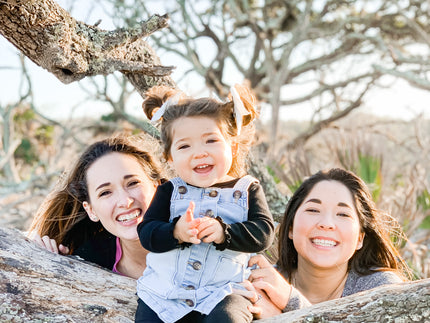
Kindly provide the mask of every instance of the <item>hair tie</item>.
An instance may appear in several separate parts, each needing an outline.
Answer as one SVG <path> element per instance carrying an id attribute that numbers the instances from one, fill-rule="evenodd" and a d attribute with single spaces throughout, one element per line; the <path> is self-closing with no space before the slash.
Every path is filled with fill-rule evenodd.
<path id="1" fill-rule="evenodd" d="M 167 108 L 170 106 L 178 104 L 179 101 L 181 97 L 181 93 L 179 92 L 178 92 L 163 103 L 161 107 L 155 112 L 150 121 L 153 124 L 160 120 L 161 118 L 164 114 Z"/>
<path id="2" fill-rule="evenodd" d="M 245 107 L 241 98 L 239 94 L 235 88 L 235 86 L 230 87 L 230 92 L 232 96 L 234 107 L 234 111 L 237 128 L 237 135 L 240 135 L 243 121 L 243 116 L 245 115 L 249 115 L 250 113 Z"/>

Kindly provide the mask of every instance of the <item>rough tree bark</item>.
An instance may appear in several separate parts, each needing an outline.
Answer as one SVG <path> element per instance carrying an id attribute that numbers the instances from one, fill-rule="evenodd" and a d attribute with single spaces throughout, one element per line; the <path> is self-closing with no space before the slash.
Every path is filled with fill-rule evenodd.
<path id="1" fill-rule="evenodd" d="M 97 267 L 74 257 L 57 255 L 40 248 L 26 238 L 17 230 L 0 228 L 0 322 L 133 322 L 136 306 L 135 281 Z M 392 285 L 337 300 L 319 304 L 309 308 L 284 314 L 261 322 L 422 322 L 430 320 L 430 279 L 408 283 Z"/>
<path id="2" fill-rule="evenodd" d="M 132 322 L 137 303 L 136 293 L 136 282 L 132 279 L 121 276 L 68 256 L 54 254 L 40 248 L 23 236 L 19 231 L 10 229 L 0 229 L 0 322 Z"/>
<path id="3" fill-rule="evenodd" d="M 430 279 L 426 279 L 417 281 L 384 286 L 343 298 L 330 301 L 318 304 L 311 307 L 283 314 L 269 319 L 261 320 L 262 323 L 295 322 L 304 322 L 308 323 L 325 322 L 354 322 L 358 323 L 367 322 L 391 322 L 395 323 L 412 322 L 430 322 Z"/>
<path id="4" fill-rule="evenodd" d="M 102 75 L 107 75 L 117 71 L 124 73 L 142 97 L 147 89 L 157 84 L 166 84 L 174 87 L 174 83 L 169 76 L 173 68 L 162 66 L 158 57 L 149 45 L 142 38 L 149 35 L 158 30 L 167 26 L 168 17 L 155 15 L 139 25 L 129 29 L 119 29 L 112 31 L 106 31 L 76 20 L 53 0 L 2 0 L 0 4 L 0 33 L 36 64 L 46 69 L 57 77 L 61 82 L 68 83 L 80 80 L 87 76 Z"/>

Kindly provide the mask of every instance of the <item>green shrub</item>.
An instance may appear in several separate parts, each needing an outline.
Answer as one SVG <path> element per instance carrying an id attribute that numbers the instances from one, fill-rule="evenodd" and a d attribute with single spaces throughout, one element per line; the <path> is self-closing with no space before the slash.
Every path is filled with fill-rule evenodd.
<path id="1" fill-rule="evenodd" d="M 417 206 L 422 209 L 425 214 L 429 209 L 430 211 L 430 194 L 426 188 L 417 198 Z M 430 229 L 430 216 L 426 216 L 428 217 L 425 217 L 420 226 L 420 228 L 426 229 Z"/>
<path id="2" fill-rule="evenodd" d="M 23 138 L 20 144 L 17 148 L 14 153 L 15 158 L 22 159 L 27 164 L 33 164 L 33 163 L 38 161 L 38 157 L 34 146 L 28 138 Z"/>
<path id="3" fill-rule="evenodd" d="M 54 126 L 52 125 L 42 125 L 36 129 L 35 136 L 36 139 L 40 142 L 45 145 L 50 145 L 53 143 L 54 135 Z"/>
<path id="4" fill-rule="evenodd" d="M 358 159 L 358 163 L 356 167 L 356 174 L 363 179 L 368 186 L 371 191 L 374 201 L 377 202 L 381 191 L 382 183 L 382 176 L 381 169 L 382 161 L 381 157 L 377 157 L 360 153 L 359 154 Z"/>

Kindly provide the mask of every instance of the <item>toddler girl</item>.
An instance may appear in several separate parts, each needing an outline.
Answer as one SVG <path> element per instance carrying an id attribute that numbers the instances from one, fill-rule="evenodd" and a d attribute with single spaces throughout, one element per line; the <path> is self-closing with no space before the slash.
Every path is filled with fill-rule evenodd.
<path id="1" fill-rule="evenodd" d="M 255 132 L 253 121 L 257 116 L 254 98 L 246 88 L 237 86 L 231 89 L 232 100 L 224 103 L 211 98 L 192 99 L 181 96 L 179 92 L 165 87 L 157 87 L 150 90 L 143 104 L 145 114 L 155 122 L 161 120 L 161 138 L 164 145 L 164 156 L 179 176 L 158 187 L 157 191 L 137 231 L 143 247 L 152 252 L 147 256 L 147 267 L 138 281 L 137 292 L 140 297 L 135 322 L 251 322 L 252 316 L 246 307 L 251 303 L 240 295 L 232 294 L 233 283 L 240 283 L 249 276 L 247 265 L 251 253 L 261 252 L 272 244 L 274 233 L 274 224 L 261 186 L 256 179 L 245 173 L 245 160 Z"/>

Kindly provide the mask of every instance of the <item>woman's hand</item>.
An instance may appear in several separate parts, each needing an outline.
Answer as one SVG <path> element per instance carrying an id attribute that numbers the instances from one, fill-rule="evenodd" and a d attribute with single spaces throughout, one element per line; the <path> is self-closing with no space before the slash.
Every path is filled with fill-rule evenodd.
<path id="1" fill-rule="evenodd" d="M 33 241 L 37 244 L 43 248 L 55 253 L 64 255 L 68 255 L 70 251 L 69 248 L 61 244 L 58 247 L 56 242 L 54 239 L 50 239 L 50 237 L 45 235 L 46 236 L 40 237 L 39 235 L 35 234 L 32 238 Z"/>
<path id="2" fill-rule="evenodd" d="M 260 268 L 252 270 L 251 274 L 248 279 L 253 285 L 256 289 L 260 289 L 264 291 L 267 295 L 273 304 L 274 304 L 281 310 L 285 308 L 288 303 L 291 293 L 292 287 L 284 278 L 268 261 L 265 257 L 261 255 L 257 255 L 252 257 L 249 261 L 249 267 L 256 265 Z"/>
<path id="3" fill-rule="evenodd" d="M 272 317 L 281 314 L 282 312 L 277 306 L 273 304 L 264 291 L 256 289 L 249 281 L 245 281 L 240 284 L 247 289 L 246 290 L 240 289 L 233 289 L 234 293 L 241 295 L 247 298 L 251 301 L 252 305 L 248 305 L 248 310 L 252 313 L 255 319 L 260 319 Z"/>

